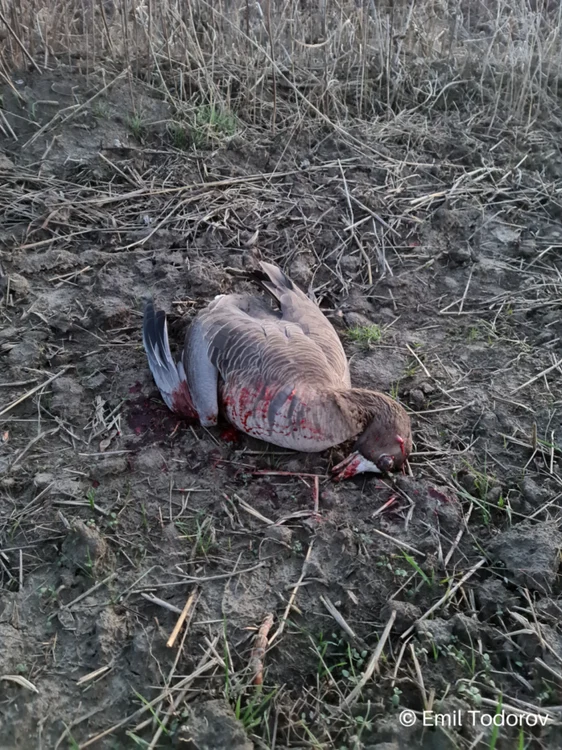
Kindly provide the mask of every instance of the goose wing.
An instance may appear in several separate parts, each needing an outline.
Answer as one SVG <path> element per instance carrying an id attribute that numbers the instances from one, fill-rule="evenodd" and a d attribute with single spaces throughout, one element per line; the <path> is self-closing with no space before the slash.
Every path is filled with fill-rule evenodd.
<path id="1" fill-rule="evenodd" d="M 346 355 L 340 340 L 332 325 L 315 302 L 310 299 L 278 266 L 265 262 L 260 262 L 261 272 L 256 273 L 257 280 L 274 298 L 279 304 L 284 321 L 297 324 L 310 341 L 322 350 L 329 365 L 337 375 L 345 387 L 350 388 L 350 378 L 348 362 Z"/>
<path id="2" fill-rule="evenodd" d="M 228 295 L 215 300 L 198 315 L 198 324 L 207 348 L 207 355 L 222 377 L 221 399 L 227 418 L 245 432 L 280 446 L 310 452 L 319 451 L 350 438 L 349 427 L 330 394 L 342 388 L 341 372 L 334 368 L 329 355 L 314 338 L 310 337 L 299 323 L 286 320 L 284 315 L 274 311 L 262 300 L 240 295 Z"/>

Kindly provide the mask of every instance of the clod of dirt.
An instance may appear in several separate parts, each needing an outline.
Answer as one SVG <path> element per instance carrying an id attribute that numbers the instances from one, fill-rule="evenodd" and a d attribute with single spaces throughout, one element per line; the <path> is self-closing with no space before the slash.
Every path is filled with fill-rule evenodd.
<path id="1" fill-rule="evenodd" d="M 128 470 L 128 462 L 126 456 L 107 456 L 102 458 L 94 464 L 91 471 L 96 477 L 117 475 Z"/>
<path id="2" fill-rule="evenodd" d="M 58 248 L 54 250 L 50 249 L 44 252 L 31 253 L 21 258 L 20 267 L 32 274 L 47 270 L 47 271 L 56 270 L 62 273 L 75 267 L 79 263 L 77 254 Z M 65 290 L 58 290 L 64 293 Z"/>
<path id="3" fill-rule="evenodd" d="M 410 750 L 413 748 L 424 748 L 423 744 L 417 742 L 419 731 L 416 727 L 401 727 L 398 718 L 393 717 L 389 718 L 384 717 L 381 721 L 377 722 L 376 727 L 375 743 L 364 746 L 366 750 Z M 432 750 L 445 750 L 442 745 L 433 744 L 433 740 L 436 735 L 432 734 L 431 739 L 432 744 L 431 746 Z"/>
<path id="4" fill-rule="evenodd" d="M 271 540 L 279 542 L 281 544 L 290 545 L 293 535 L 291 529 L 285 526 L 269 526 L 266 530 L 264 534 L 265 537 Z"/>
<path id="5" fill-rule="evenodd" d="M 366 315 L 358 312 L 351 311 L 344 314 L 344 319 L 347 325 L 351 328 L 358 327 L 358 328 L 369 327 L 373 325 L 373 320 L 369 319 Z"/>
<path id="6" fill-rule="evenodd" d="M 290 276 L 295 282 L 306 290 L 311 282 L 312 276 L 312 269 L 315 263 L 313 256 L 309 254 L 300 254 L 292 262 L 290 266 L 289 273 Z"/>
<path id="7" fill-rule="evenodd" d="M 18 336 L 18 331 L 16 327 L 10 326 L 4 326 L 0 331 L 0 344 L 7 342 L 11 339 L 16 339 Z"/>
<path id="8" fill-rule="evenodd" d="M 73 377 L 63 376 L 53 382 L 52 387 L 54 394 L 51 400 L 51 408 L 53 412 L 72 418 L 83 416 L 83 407 L 84 389 Z"/>
<path id="9" fill-rule="evenodd" d="M 536 603 L 536 609 L 538 613 L 544 616 L 552 617 L 557 622 L 562 621 L 562 600 L 558 599 L 552 599 L 545 597 Z"/>
<path id="10" fill-rule="evenodd" d="M 96 622 L 96 631 L 100 648 L 102 652 L 105 656 L 114 656 L 116 652 L 120 650 L 127 636 L 127 623 L 125 618 L 118 615 L 113 609 L 107 608 L 100 613 Z"/>
<path id="11" fill-rule="evenodd" d="M 40 367 L 44 360 L 44 356 L 39 336 L 36 338 L 29 337 L 27 341 L 22 342 L 10 348 L 8 358 L 16 373 L 20 371 L 24 362 L 26 367 Z"/>
<path id="12" fill-rule="evenodd" d="M 9 293 L 22 300 L 28 297 L 30 292 L 30 283 L 25 277 L 17 273 L 12 273 L 1 281 L 0 286 L 2 286 L 9 289 Z"/>
<path id="13" fill-rule="evenodd" d="M 450 259 L 456 264 L 461 265 L 469 262 L 472 258 L 472 254 L 470 248 L 461 246 L 455 246 L 449 250 L 448 254 Z"/>
<path id="14" fill-rule="evenodd" d="M 426 521 L 435 527 L 437 523 L 443 529 L 447 529 L 451 532 L 457 530 L 462 521 L 462 510 L 459 503 L 447 487 L 442 487 L 410 477 L 398 475 L 395 480 L 396 486 L 405 493 L 408 498 L 414 502 L 425 515 Z M 420 542 L 418 546 L 423 549 L 430 537 Z"/>
<path id="15" fill-rule="evenodd" d="M 478 620 L 461 613 L 456 613 L 451 619 L 452 629 L 453 627 L 453 633 L 461 638 L 465 638 L 469 637 L 474 639 L 479 637 L 481 626 Z"/>
<path id="16" fill-rule="evenodd" d="M 445 646 L 451 641 L 453 625 L 451 621 L 440 618 L 436 618 L 432 620 L 426 620 L 420 623 L 416 627 L 416 632 L 421 639 L 437 646 Z"/>
<path id="17" fill-rule="evenodd" d="M 474 475 L 470 473 L 460 475 L 458 480 L 461 485 L 471 496 L 475 497 L 479 497 L 480 493 L 477 484 L 477 479 Z"/>
<path id="18" fill-rule="evenodd" d="M 76 619 L 72 613 L 67 609 L 62 609 L 57 612 L 57 619 L 63 629 L 73 631 L 76 629 Z"/>
<path id="19" fill-rule="evenodd" d="M 487 502 L 495 505 L 499 500 L 502 494 L 502 488 L 498 485 L 494 485 L 496 486 L 491 487 L 486 494 L 486 498 Z"/>
<path id="20" fill-rule="evenodd" d="M 552 522 L 533 525 L 525 522 L 512 529 L 501 534 L 489 547 L 489 552 L 505 565 L 508 573 L 518 583 L 533 589 L 543 591 L 550 591 L 556 578 L 560 560 L 559 553 L 562 546 L 562 535 L 557 527 Z"/>
<path id="21" fill-rule="evenodd" d="M 360 268 L 361 264 L 361 259 L 357 256 L 350 255 L 346 255 L 341 258 L 340 263 L 341 270 L 348 276 L 352 276 L 358 272 Z"/>
<path id="22" fill-rule="evenodd" d="M 165 466 L 165 460 L 161 451 L 153 447 L 149 447 L 138 454 L 135 459 L 136 469 L 143 473 L 160 473 Z"/>
<path id="23" fill-rule="evenodd" d="M 33 481 L 34 485 L 38 488 L 43 488 L 50 484 L 54 481 L 54 475 L 48 472 L 39 472 L 34 476 Z"/>
<path id="24" fill-rule="evenodd" d="M 19 630 L 7 623 L 0 623 L 0 641 L 2 644 L 0 651 L 0 673 L 12 673 L 17 670 L 17 665 L 24 660 L 25 647 L 23 638 Z"/>
<path id="25" fill-rule="evenodd" d="M 106 329 L 111 328 L 123 327 L 129 324 L 131 316 L 131 308 L 125 304 L 122 298 L 105 297 L 93 306 L 94 315 L 91 317 L 95 322 L 96 326 Z"/>
<path id="26" fill-rule="evenodd" d="M 3 170 L 14 169 L 15 167 L 14 163 L 7 157 L 4 153 L 0 152 L 0 169 Z"/>
<path id="27" fill-rule="evenodd" d="M 517 603 L 517 597 L 509 592 L 499 579 L 492 578 L 483 582 L 477 589 L 477 597 L 481 614 L 487 618 L 504 611 Z"/>
<path id="28" fill-rule="evenodd" d="M 491 234 L 504 245 L 511 245 L 519 241 L 520 235 L 520 230 L 515 230 L 503 224 L 497 224 L 490 228 Z"/>
<path id="29" fill-rule="evenodd" d="M 84 492 L 84 484 L 79 480 L 66 477 L 62 477 L 59 479 L 55 479 L 52 490 L 52 494 L 58 493 L 76 498 L 83 496 Z"/>
<path id="30" fill-rule="evenodd" d="M 423 409 L 425 405 L 426 401 L 424 392 L 420 389 L 414 389 L 410 391 L 408 399 L 410 404 L 415 410 L 419 411 Z"/>
<path id="31" fill-rule="evenodd" d="M 75 567 L 83 571 L 92 572 L 101 567 L 108 557 L 108 547 L 106 541 L 96 529 L 87 525 L 80 520 L 76 520 L 62 545 L 62 556 L 67 567 Z"/>
<path id="32" fill-rule="evenodd" d="M 388 392 L 396 382 L 402 379 L 406 366 L 406 358 L 398 351 L 375 348 L 365 357 L 351 358 L 350 365 L 352 382 L 358 387 L 375 388 Z"/>
<path id="33" fill-rule="evenodd" d="M 197 291 L 197 295 L 204 297 L 211 297 L 217 295 L 226 291 L 227 279 L 227 274 L 222 269 L 215 265 L 210 263 L 205 263 L 197 262 L 192 264 L 187 274 L 189 284 Z"/>
<path id="34" fill-rule="evenodd" d="M 539 487 L 539 485 L 529 477 L 524 477 L 520 486 L 521 491 L 526 501 L 535 509 L 541 505 L 544 500 L 545 494 L 543 489 Z"/>
<path id="35" fill-rule="evenodd" d="M 399 631 L 403 631 L 407 629 L 416 621 L 421 617 L 422 613 L 421 609 L 412 603 L 398 600 L 389 600 L 382 610 L 381 615 L 382 619 L 386 621 L 390 616 L 392 611 L 396 609 L 396 616 L 394 628 Z"/>
<path id="36" fill-rule="evenodd" d="M 254 744 L 248 738 L 240 721 L 236 719 L 235 715 L 231 708 L 222 700 L 213 700 L 202 703 L 187 706 L 187 719 L 178 732 L 177 746 L 191 750 L 218 750 L 218 748 L 229 748 L 229 750 L 253 750 Z"/>

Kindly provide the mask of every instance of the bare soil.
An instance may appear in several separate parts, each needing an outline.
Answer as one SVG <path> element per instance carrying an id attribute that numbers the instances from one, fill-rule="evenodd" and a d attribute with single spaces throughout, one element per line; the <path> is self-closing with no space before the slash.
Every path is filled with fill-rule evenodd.
<path id="1" fill-rule="evenodd" d="M 148 86 L 122 78 L 88 103 L 106 82 L 61 68 L 49 73 L 21 72 L 0 89 L 5 115 L 17 137 L 0 137 L 1 272 L 0 389 L 0 742 L 2 748 L 150 747 L 239 748 L 561 748 L 562 610 L 560 579 L 561 407 L 560 365 L 562 266 L 561 159 L 555 133 L 517 138 L 497 132 L 462 142 L 451 113 L 434 133 L 356 132 L 365 152 L 321 121 L 306 132 L 248 134 L 240 124 L 207 142 L 192 131 L 181 145 L 168 126 L 169 108 Z M 385 480 L 370 475 L 336 486 L 328 469 L 344 455 L 338 450 L 313 456 L 284 452 L 253 440 L 180 422 L 163 405 L 148 371 L 141 341 L 142 302 L 149 294 L 169 313 L 170 339 L 178 352 L 189 320 L 216 294 L 253 288 L 245 273 L 257 256 L 277 261 L 303 287 L 312 288 L 345 342 L 355 384 L 390 392 L 411 410 L 416 441 L 410 474 Z M 266 653 L 263 687 L 255 687 L 249 665 L 254 633 L 269 612 L 282 631 Z M 547 728 L 494 728 L 466 718 L 470 709 L 494 716 L 499 698 L 514 716 L 548 716 Z M 400 710 L 465 711 L 461 727 L 400 727 Z M 349 699 L 389 622 L 392 627 L 374 673 L 354 701 Z M 191 593 L 192 607 L 173 647 L 165 646 Z M 320 518 L 313 514 L 315 477 L 320 477 Z M 330 602 L 347 622 L 347 631 L 329 612 Z M 367 340 L 374 323 L 382 329 L 381 341 Z"/>

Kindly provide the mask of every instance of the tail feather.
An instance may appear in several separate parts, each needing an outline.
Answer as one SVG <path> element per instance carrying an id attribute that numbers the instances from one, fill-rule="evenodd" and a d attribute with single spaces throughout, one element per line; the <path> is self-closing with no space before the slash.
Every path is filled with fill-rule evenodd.
<path id="1" fill-rule="evenodd" d="M 150 370 L 163 399 L 170 410 L 186 417 L 196 418 L 197 414 L 192 403 L 183 366 L 181 362 L 176 363 L 172 357 L 169 344 L 166 316 L 163 311 L 155 311 L 152 299 L 145 304 L 143 323 L 143 343 L 147 356 Z"/>

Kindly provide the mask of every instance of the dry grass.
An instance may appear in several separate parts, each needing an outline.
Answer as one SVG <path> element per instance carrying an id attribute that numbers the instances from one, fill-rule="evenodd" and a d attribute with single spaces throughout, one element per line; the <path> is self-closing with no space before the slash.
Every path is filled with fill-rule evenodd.
<path id="1" fill-rule="evenodd" d="M 181 114 L 203 105 L 214 111 L 242 114 L 246 127 L 270 127 L 272 133 L 289 128 L 301 129 L 316 118 L 336 128 L 350 128 L 358 119 L 373 126 L 401 127 L 412 135 L 439 113 L 466 118 L 468 130 L 480 127 L 492 129 L 508 118 L 510 126 L 530 127 L 537 117 L 550 111 L 550 102 L 558 96 L 561 65 L 562 10 L 549 0 L 496 0 L 490 3 L 453 0 L 446 2 L 306 2 L 260 3 L 247 0 L 210 3 L 200 0 L 189 3 L 101 2 L 85 6 L 82 2 L 13 4 L 3 0 L 1 21 L 4 43 L 1 58 L 3 74 L 8 82 L 12 71 L 31 62 L 41 70 L 67 58 L 86 73 L 110 62 L 118 69 L 128 68 L 131 75 L 143 78 L 172 100 Z"/>

